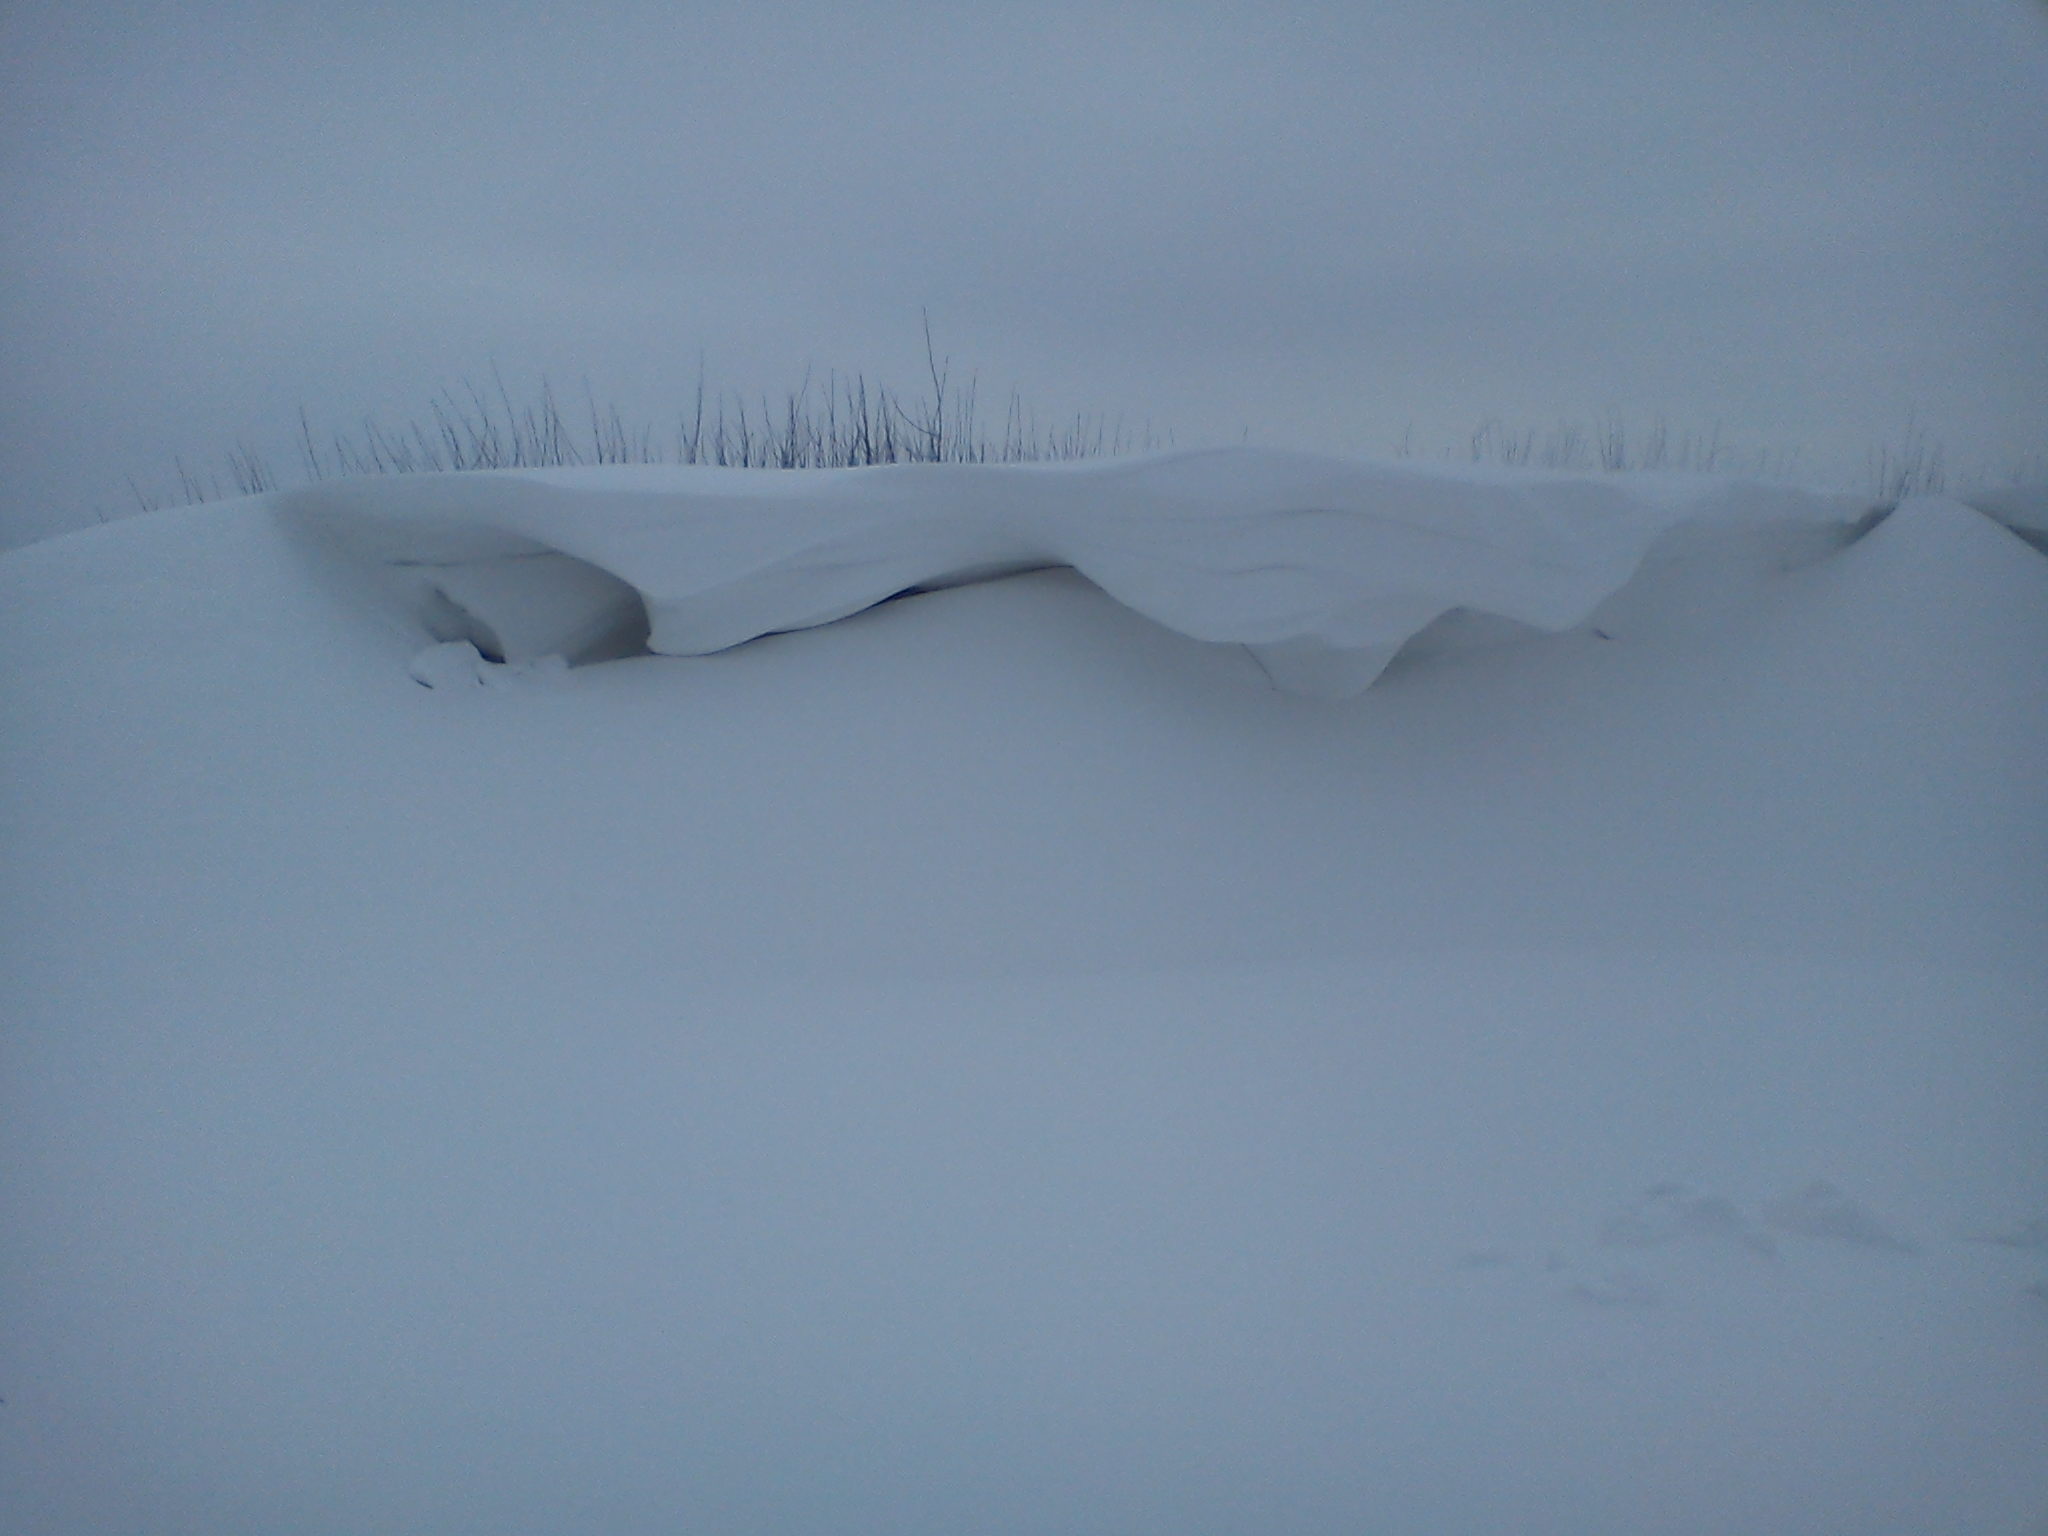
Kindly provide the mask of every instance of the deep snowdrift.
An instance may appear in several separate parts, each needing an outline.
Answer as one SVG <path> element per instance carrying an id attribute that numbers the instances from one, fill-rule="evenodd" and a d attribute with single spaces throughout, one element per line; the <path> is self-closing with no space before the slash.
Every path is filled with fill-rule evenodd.
<path id="1" fill-rule="evenodd" d="M 362 480 L 310 487 L 278 498 L 284 516 L 319 532 L 405 587 L 422 622 L 447 641 L 470 640 L 494 661 L 616 655 L 644 647 L 669 656 L 714 653 L 763 635 L 827 624 L 903 592 L 1048 567 L 1072 567 L 1126 606 L 1194 640 L 1245 645 L 1289 692 L 1343 695 L 1363 690 L 1408 639 L 1458 609 L 1552 632 L 1576 625 L 1624 584 L 1659 538 L 1685 523 L 1768 523 L 1812 548 L 1843 539 L 1866 508 L 1855 501 L 1677 475 L 1622 484 L 1611 477 L 1508 475 L 1249 450 L 1217 450 L 1068 466 L 911 466 L 802 473 L 663 468 Z"/>
<path id="2" fill-rule="evenodd" d="M 1193 639 L 1063 569 L 934 592 L 711 656 L 469 668 L 498 688 L 415 687 L 421 588 L 387 606 L 388 572 L 268 501 L 168 513 L 0 556 L 1 979 L 8 1017 L 0 1147 L 0 1509 L 21 1533 L 868 1531 L 1466 1533 L 2029 1532 L 2048 1511 L 2047 988 L 2048 559 L 1955 502 L 1913 501 L 1859 538 L 1743 493 L 1628 483 L 1613 505 L 1727 508 L 1673 520 L 1618 589 L 1560 634 L 1430 625 L 1361 697 L 1290 698 L 1240 646 Z M 542 477 L 578 522 L 632 476 Z M 518 535 L 595 568 L 612 550 L 538 523 Z M 451 570 L 478 564 L 475 527 L 458 522 Z"/>

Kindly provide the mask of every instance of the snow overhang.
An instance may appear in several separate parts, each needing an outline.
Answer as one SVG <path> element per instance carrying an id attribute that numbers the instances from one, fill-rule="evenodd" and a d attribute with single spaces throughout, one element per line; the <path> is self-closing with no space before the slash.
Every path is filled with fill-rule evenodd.
<path id="1" fill-rule="evenodd" d="M 645 649 L 668 655 L 709 655 L 761 636 L 828 624 L 904 593 L 1048 567 L 1070 567 L 1134 611 L 1197 641 L 1247 646 L 1282 689 L 1330 697 L 1362 692 L 1409 640 L 1442 616 L 1462 610 L 1553 633 L 1578 626 L 1628 582 L 1660 539 L 1734 507 L 1731 483 L 1700 476 L 1590 477 L 1369 461 L 1252 449 L 1224 449 L 1057 466 L 915 465 L 820 471 L 645 467 L 357 478 L 277 494 L 277 510 L 400 588 L 416 619 L 435 640 L 467 639 L 492 660 L 595 660 Z M 1844 543 L 1868 505 L 1855 499 L 1749 485 L 1739 499 L 1745 525 L 1784 529 L 1818 548 Z"/>

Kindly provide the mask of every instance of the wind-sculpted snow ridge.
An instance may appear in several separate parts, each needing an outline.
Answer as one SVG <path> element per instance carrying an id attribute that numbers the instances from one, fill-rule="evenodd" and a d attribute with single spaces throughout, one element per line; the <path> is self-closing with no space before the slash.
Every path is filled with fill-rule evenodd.
<path id="1" fill-rule="evenodd" d="M 555 470 L 348 480 L 281 494 L 280 512 L 405 583 L 416 614 L 438 640 L 472 640 L 490 658 L 526 662 L 555 652 L 580 661 L 645 649 L 668 655 L 707 655 L 767 634 L 827 624 L 900 594 L 1041 568 L 1069 566 L 1132 610 L 1197 641 L 1245 645 L 1284 690 L 1341 697 L 1364 690 L 1405 643 L 1441 616 L 1461 609 L 1553 633 L 1577 626 L 1630 579 L 1659 540 L 1679 526 L 1709 519 L 1787 536 L 1809 557 L 1846 541 L 1867 505 L 1855 500 L 1690 476 L 1588 477 L 1360 460 L 1251 449 L 1222 449 L 1061 466 L 919 465 L 812 471 L 659 468 Z"/>
<path id="2" fill-rule="evenodd" d="M 1980 488 L 1960 494 L 1958 500 L 2000 523 L 2023 540 L 2048 553 L 2048 484 L 2034 485 L 2011 484 L 2005 486 Z"/>

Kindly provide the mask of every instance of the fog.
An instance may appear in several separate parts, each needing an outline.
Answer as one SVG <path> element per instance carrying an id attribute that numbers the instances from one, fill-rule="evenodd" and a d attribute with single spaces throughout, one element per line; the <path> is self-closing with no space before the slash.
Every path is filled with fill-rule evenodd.
<path id="1" fill-rule="evenodd" d="M 2001 475 L 2039 455 L 2048 413 L 2048 14 L 2023 3 L 1767 5 L 1000 6 L 522 6 L 233 4 L 11 7 L 0 24 L 0 539 L 13 543 L 123 512 L 176 490 L 172 459 L 213 474 L 239 439 L 293 472 L 299 409 L 322 430 L 419 415 L 434 392 L 500 368 L 518 394 L 542 377 L 662 422 L 707 373 L 716 388 L 779 392 L 833 367 L 915 387 L 927 310 L 941 350 L 997 400 L 1014 388 L 1048 419 L 1083 410 L 1184 445 L 1239 440 L 1347 451 L 1444 450 L 1490 415 L 1520 428 L 1619 413 L 1798 457 L 1809 479 L 1859 479 L 1866 450 L 1918 430 L 1960 464 Z"/>

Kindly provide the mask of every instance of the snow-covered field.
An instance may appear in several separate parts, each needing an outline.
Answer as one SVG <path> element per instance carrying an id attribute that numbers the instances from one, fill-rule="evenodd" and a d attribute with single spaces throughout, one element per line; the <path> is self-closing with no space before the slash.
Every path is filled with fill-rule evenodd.
<path id="1" fill-rule="evenodd" d="M 9 1533 L 1060 1533 L 1497 1533 L 1501 1536 L 2038 1533 L 2048 1496 L 2048 558 L 2015 535 L 2039 504 L 1914 500 L 1878 521 L 1852 502 L 1701 479 L 1484 474 L 1239 451 L 1072 468 L 549 472 L 364 481 L 152 516 L 0 554 L 0 974 L 7 1010 L 0 1148 L 0 1523 Z"/>

